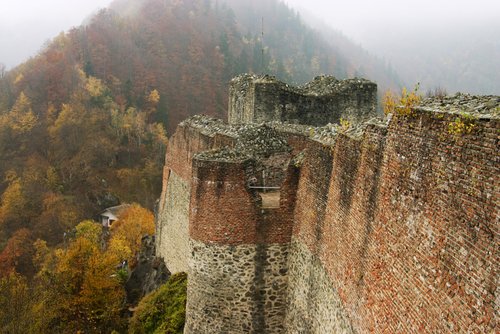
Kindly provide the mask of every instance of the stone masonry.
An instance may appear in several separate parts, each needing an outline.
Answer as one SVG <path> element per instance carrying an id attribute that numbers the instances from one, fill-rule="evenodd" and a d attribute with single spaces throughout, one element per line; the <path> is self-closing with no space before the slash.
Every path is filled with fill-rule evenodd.
<path id="1" fill-rule="evenodd" d="M 245 75 L 232 81 L 229 114 L 230 124 L 204 116 L 195 116 L 181 123 L 169 142 L 157 226 L 157 249 L 171 271 L 188 271 L 187 333 L 495 333 L 499 317 L 499 276 L 500 166 L 499 162 L 500 97 L 458 94 L 450 97 L 426 99 L 408 115 L 396 113 L 385 118 L 376 117 L 375 108 L 370 107 L 373 84 L 359 78 L 358 86 L 338 89 L 347 95 L 338 99 L 332 91 L 333 86 L 342 84 L 332 78 L 322 77 L 301 88 L 290 87 L 271 78 Z M 340 118 L 350 122 L 337 125 Z"/>
<path id="2" fill-rule="evenodd" d="M 318 76 L 311 82 L 301 87 L 292 87 L 269 76 L 258 76 L 246 74 L 237 77 L 232 80 L 230 85 L 228 119 L 230 124 L 253 123 L 276 121 L 280 122 L 321 126 L 330 123 L 338 123 L 341 118 L 353 122 L 360 122 L 375 116 L 377 105 L 377 85 L 365 79 L 358 79 L 338 80 L 330 76 Z"/>

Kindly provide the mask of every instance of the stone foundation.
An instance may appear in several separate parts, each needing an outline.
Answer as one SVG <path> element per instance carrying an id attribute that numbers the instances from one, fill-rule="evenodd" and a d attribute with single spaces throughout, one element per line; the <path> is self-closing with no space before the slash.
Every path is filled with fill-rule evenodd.
<path id="1" fill-rule="evenodd" d="M 283 333 L 287 291 L 287 266 L 288 245 L 277 244 L 269 245 L 240 245 L 232 246 L 209 244 L 190 240 L 190 255 L 188 277 L 188 286 L 187 321 L 184 334 L 213 333 L 226 333 L 237 334 L 260 333 Z"/>

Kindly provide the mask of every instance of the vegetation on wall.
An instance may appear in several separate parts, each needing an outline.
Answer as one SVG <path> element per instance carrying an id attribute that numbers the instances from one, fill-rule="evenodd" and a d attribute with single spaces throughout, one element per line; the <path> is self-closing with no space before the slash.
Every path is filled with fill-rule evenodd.
<path id="1" fill-rule="evenodd" d="M 448 123 L 448 132 L 449 134 L 457 136 L 471 133 L 474 129 L 476 127 L 476 123 L 477 119 L 472 115 L 465 113 L 461 113 L 463 114 L 458 115 L 454 120 Z"/>
<path id="2" fill-rule="evenodd" d="M 419 85 L 417 84 L 413 90 L 409 92 L 404 86 L 401 93 L 399 96 L 395 95 L 392 91 L 388 90 L 384 95 L 383 102 L 383 110 L 385 115 L 394 114 L 401 116 L 413 116 L 413 108 L 418 105 L 422 98 L 421 94 L 419 92 Z"/>

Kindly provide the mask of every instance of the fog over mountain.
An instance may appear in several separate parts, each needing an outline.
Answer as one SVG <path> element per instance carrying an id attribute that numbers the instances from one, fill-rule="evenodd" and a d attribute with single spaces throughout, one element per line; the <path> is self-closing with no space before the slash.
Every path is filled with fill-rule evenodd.
<path id="1" fill-rule="evenodd" d="M 460 91 L 485 94 L 500 94 L 500 88 L 500 14 L 500 2 L 496 0 L 452 0 L 403 2 L 391 0 L 378 1 L 362 0 L 345 1 L 333 0 L 283 0 L 288 4 L 299 10 L 305 20 L 318 28 L 318 21 L 347 36 L 373 54 L 383 58 L 409 87 L 419 81 L 423 90 L 431 89 L 439 86 L 447 89 L 449 93 Z M 0 0 L 0 63 L 12 68 L 35 54 L 46 42 L 60 33 L 80 24 L 95 11 L 108 6 L 111 0 L 28 0 L 20 1 Z"/>
<path id="2" fill-rule="evenodd" d="M 319 25 L 317 20 L 343 33 L 361 45 L 371 53 L 384 58 L 400 76 L 407 86 L 420 82 L 423 91 L 440 87 L 445 88 L 450 93 L 461 91 L 482 94 L 500 94 L 500 2 L 496 0 L 460 1 L 445 0 L 439 1 L 426 0 L 407 2 L 389 0 L 381 1 L 357 0 L 350 1 L 308 0 L 286 0 L 287 3 L 302 12 L 304 19 L 324 31 L 324 26 Z"/>

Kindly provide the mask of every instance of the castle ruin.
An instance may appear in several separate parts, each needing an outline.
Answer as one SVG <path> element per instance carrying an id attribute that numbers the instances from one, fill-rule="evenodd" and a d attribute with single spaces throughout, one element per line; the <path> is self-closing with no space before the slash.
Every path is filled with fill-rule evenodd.
<path id="1" fill-rule="evenodd" d="M 494 333 L 498 319 L 498 286 L 500 193 L 499 142 L 500 97 L 457 95 L 453 97 L 426 99 L 408 115 L 394 114 L 386 120 L 376 115 L 376 85 L 360 78 L 340 81 L 330 77 L 320 77 L 301 88 L 291 87 L 272 78 L 244 75 L 233 79 L 230 87 L 229 124 L 206 116 L 194 116 L 181 123 L 168 144 L 162 192 L 157 220 L 157 251 L 172 272 L 188 271 L 188 297 L 185 333 Z"/>

